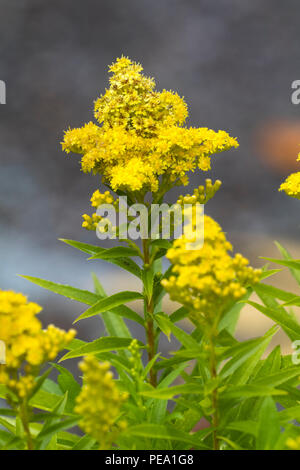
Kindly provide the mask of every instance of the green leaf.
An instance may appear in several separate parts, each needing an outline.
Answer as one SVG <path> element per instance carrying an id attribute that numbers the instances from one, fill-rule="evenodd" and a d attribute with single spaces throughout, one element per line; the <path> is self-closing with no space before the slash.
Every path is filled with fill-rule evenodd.
<path id="1" fill-rule="evenodd" d="M 141 395 L 153 398 L 160 399 L 169 399 L 175 396 L 183 394 L 192 394 L 194 393 L 199 394 L 203 394 L 203 385 L 195 383 L 185 383 L 187 384 L 179 385 L 167 388 L 158 388 L 151 390 L 145 390 L 141 392 L 140 391 Z"/>
<path id="2" fill-rule="evenodd" d="M 60 422 L 60 417 L 53 417 L 49 413 L 49 419 L 47 419 L 41 430 L 36 437 L 36 444 L 35 446 L 36 450 L 45 450 L 50 441 L 53 434 L 53 432 L 48 432 L 52 427 Z M 62 415 L 64 412 L 68 398 L 68 393 L 67 391 L 55 407 L 54 406 L 53 413 L 55 415 Z"/>
<path id="3" fill-rule="evenodd" d="M 17 411 L 7 408 L 0 408 L 0 415 L 3 416 L 16 416 Z"/>
<path id="4" fill-rule="evenodd" d="M 42 389 L 41 389 L 29 400 L 29 405 L 33 407 L 39 409 L 46 411 L 52 411 L 55 406 L 61 401 L 62 396 L 52 393 L 50 393 Z M 0 384 L 0 397 L 5 399 L 8 392 L 8 390 L 5 386 Z M 70 409 L 67 408 L 65 414 L 72 414 Z"/>
<path id="5" fill-rule="evenodd" d="M 258 428 L 257 432 L 256 449 L 258 450 L 273 450 L 280 436 L 280 426 L 279 417 L 274 400 L 270 397 L 266 397 L 263 402 L 260 410 Z"/>
<path id="6" fill-rule="evenodd" d="M 125 303 L 133 301 L 139 299 L 143 299 L 143 295 L 138 292 L 128 291 L 124 291 L 101 299 L 77 318 L 74 322 L 75 323 L 82 319 L 91 317 L 96 315 L 113 309 Z"/>
<path id="7" fill-rule="evenodd" d="M 236 327 L 240 314 L 241 311 L 244 306 L 242 302 L 236 302 L 224 315 L 220 322 L 219 326 L 219 330 L 220 332 L 225 329 L 231 333 L 229 334 L 234 334 Z M 248 293 L 243 297 L 243 300 L 247 300 L 251 294 L 252 290 L 248 289 Z"/>
<path id="8" fill-rule="evenodd" d="M 282 327 L 283 329 L 292 340 L 293 341 L 299 339 L 300 335 L 300 325 L 282 308 L 269 308 L 261 305 L 255 302 L 248 300 L 248 304 L 253 306 L 262 313 L 273 320 L 276 323 Z"/>
<path id="9" fill-rule="evenodd" d="M 144 380 L 147 376 L 149 372 L 157 360 L 160 356 L 160 353 L 157 353 L 148 363 L 143 371 L 141 376 L 141 380 Z"/>
<path id="10" fill-rule="evenodd" d="M 283 410 L 279 412 L 279 417 L 280 421 L 282 424 L 286 424 L 288 422 L 296 420 L 299 422 L 300 420 L 300 405 L 297 405 Z"/>
<path id="11" fill-rule="evenodd" d="M 45 440 L 47 438 L 48 440 L 50 436 L 50 438 L 59 431 L 70 428 L 76 425 L 79 419 L 79 417 L 73 418 L 68 418 L 60 422 L 53 424 L 39 434 L 38 438 L 41 439 Z"/>
<path id="12" fill-rule="evenodd" d="M 152 407 L 150 418 L 151 423 L 159 423 L 164 422 L 167 410 L 168 400 L 157 400 L 153 399 L 154 403 L 151 403 Z M 165 377 L 160 381 L 157 387 L 158 389 L 162 389 L 167 387 L 173 383 L 186 367 L 186 362 L 177 367 L 172 371 Z"/>
<path id="13" fill-rule="evenodd" d="M 175 323 L 179 321 L 180 321 L 188 316 L 189 312 L 185 307 L 182 306 L 180 307 L 169 316 L 171 317 L 169 317 L 172 322 Z"/>
<path id="14" fill-rule="evenodd" d="M 155 319 L 164 323 L 164 329 L 167 329 L 171 331 L 173 335 L 177 338 L 184 347 L 193 349 L 194 348 L 199 348 L 198 342 L 194 340 L 190 335 L 180 328 L 175 325 L 174 324 L 166 315 L 156 314 Z"/>
<path id="15" fill-rule="evenodd" d="M 141 279 L 142 275 L 142 270 L 133 260 L 129 258 L 124 257 L 122 258 L 110 258 L 105 260 L 109 262 L 118 266 L 122 268 Z M 92 245 L 75 241 L 74 240 L 60 239 L 62 241 L 67 244 L 88 254 L 93 255 L 98 254 L 103 251 L 104 252 L 108 250 L 97 246 Z"/>
<path id="16" fill-rule="evenodd" d="M 244 449 L 236 443 L 224 436 L 221 436 L 219 435 L 217 436 L 220 441 L 223 441 L 228 445 L 234 450 L 246 450 Z"/>
<path id="17" fill-rule="evenodd" d="M 109 336 L 115 336 L 127 338 L 131 338 L 131 334 L 129 330 L 122 317 L 115 315 L 113 315 L 109 312 L 103 312 L 101 316 L 105 326 L 106 331 Z M 95 274 L 92 274 L 96 293 L 105 297 L 106 297 L 105 291 L 102 285 Z M 129 351 L 121 351 L 120 354 L 124 358 L 129 355 Z"/>
<path id="18" fill-rule="evenodd" d="M 155 315 L 155 320 L 157 323 L 160 329 L 167 337 L 169 342 L 170 342 L 171 329 L 170 329 L 167 319 L 168 321 L 168 319 L 167 315 L 162 312 L 160 312 Z"/>
<path id="19" fill-rule="evenodd" d="M 280 370 L 281 366 L 281 350 L 279 345 L 278 344 L 271 352 L 266 359 L 260 361 L 260 362 L 257 366 L 253 374 L 253 376 L 254 380 L 276 372 Z"/>
<path id="20" fill-rule="evenodd" d="M 234 346 L 225 351 L 225 352 L 220 359 L 225 359 L 229 357 L 232 357 L 224 366 L 221 371 L 221 376 L 225 378 L 232 374 L 246 362 L 249 358 L 254 356 L 254 362 L 257 362 L 268 345 L 272 337 L 279 329 L 273 326 L 263 337 L 252 340 L 245 341 Z M 241 378 L 240 376 L 238 382 L 234 381 L 234 383 L 240 383 Z M 247 377 L 249 372 L 249 363 L 247 369 Z M 256 364 L 251 364 L 252 371 L 255 365 Z M 244 376 L 244 371 L 242 368 L 242 376 Z M 258 355 L 255 353 L 259 353 Z"/>
<path id="21" fill-rule="evenodd" d="M 294 298 L 289 301 L 288 301 L 283 304 L 282 303 L 282 307 L 295 306 L 300 306 L 300 296 L 295 296 Z"/>
<path id="22" fill-rule="evenodd" d="M 67 359 L 79 357 L 84 356 L 90 354 L 94 354 L 92 355 L 99 354 L 105 352 L 115 351 L 125 349 L 131 344 L 132 338 L 107 337 L 103 337 L 91 342 L 86 344 L 78 348 L 67 353 L 64 357 L 60 359 L 60 363 L 61 362 Z M 144 346 L 140 341 L 139 344 L 142 349 Z"/>
<path id="23" fill-rule="evenodd" d="M 226 424 L 226 429 L 228 429 L 233 431 L 237 431 L 244 434 L 250 434 L 256 437 L 257 436 L 257 432 L 258 424 L 256 421 L 247 420 L 245 421 L 238 421 L 230 422 L 227 426 Z"/>
<path id="24" fill-rule="evenodd" d="M 154 269 L 149 267 L 149 268 L 144 268 L 142 277 L 145 295 L 147 299 L 151 300 L 153 293 L 154 274 Z"/>
<path id="25" fill-rule="evenodd" d="M 287 393 L 282 390 L 277 390 L 271 387 L 264 386 L 260 385 L 246 384 L 248 385 L 236 386 L 232 387 L 228 389 L 220 394 L 220 398 L 223 400 L 229 400 L 247 398 L 274 395 L 284 395 Z"/>
<path id="26" fill-rule="evenodd" d="M 96 440 L 87 435 L 85 435 L 77 441 L 75 445 L 72 448 L 72 450 L 90 450 L 94 447 L 97 442 Z"/>
<path id="27" fill-rule="evenodd" d="M 261 378 L 252 383 L 262 386 L 266 385 L 270 387 L 275 387 L 289 381 L 290 380 L 298 376 L 300 376 L 300 370 L 299 366 L 294 366 L 266 376 Z"/>
<path id="28" fill-rule="evenodd" d="M 101 250 L 102 249 L 98 246 L 93 245 L 76 241 L 75 240 L 71 240 L 60 238 L 59 239 L 59 240 L 75 248 L 88 254 L 93 254 L 97 252 L 97 250 Z"/>
<path id="29" fill-rule="evenodd" d="M 20 437 L 15 436 L 8 440 L 0 449 L 1 450 L 8 450 L 12 449 L 14 450 L 20 448 L 23 443 L 22 439 L 20 439 Z"/>
<path id="30" fill-rule="evenodd" d="M 293 270 L 300 270 L 300 260 L 286 260 L 271 258 L 267 257 L 263 257 L 261 258 L 277 264 L 287 267 Z"/>
<path id="31" fill-rule="evenodd" d="M 98 295 L 88 291 L 75 288 L 71 286 L 56 283 L 42 279 L 30 276 L 23 276 L 23 275 L 19 276 L 29 281 L 55 293 L 66 297 L 86 304 L 91 305 L 95 304 L 100 298 Z"/>
<path id="32" fill-rule="evenodd" d="M 146 438 L 161 439 L 165 440 L 178 441 L 187 443 L 198 449 L 210 449 L 196 437 L 187 433 L 185 433 L 170 426 L 166 426 L 157 424 L 150 424 L 144 423 L 134 426 L 130 427 L 125 431 L 127 436 L 142 438 Z"/>
<path id="33" fill-rule="evenodd" d="M 288 261 L 292 261 L 293 259 L 289 252 L 278 242 L 275 241 L 275 244 L 280 252 L 284 259 Z M 300 285 L 300 274 L 297 269 L 290 268 L 290 271 L 292 275 L 299 285 Z"/>
<path id="34" fill-rule="evenodd" d="M 282 271 L 282 269 L 277 269 L 267 270 L 266 268 L 266 270 L 262 272 L 260 276 L 260 280 L 263 280 L 272 276 L 277 273 Z"/>
<path id="35" fill-rule="evenodd" d="M 58 364 L 52 364 L 60 373 L 57 379 L 59 385 L 62 392 L 64 393 L 68 392 L 68 398 L 70 402 L 74 405 L 75 404 L 75 400 L 77 396 L 80 392 L 81 388 L 79 384 L 74 378 L 70 371 Z"/>
<path id="36" fill-rule="evenodd" d="M 40 389 L 43 385 L 49 375 L 52 370 L 52 367 L 47 370 L 37 379 L 33 388 L 28 396 L 28 399 L 32 398 Z"/>
<path id="37" fill-rule="evenodd" d="M 94 259 L 98 259 L 107 260 L 126 257 L 135 256 L 139 256 L 139 253 L 134 249 L 129 247 L 119 246 L 107 249 L 102 249 L 98 252 L 89 258 L 90 260 Z"/>
<path id="38" fill-rule="evenodd" d="M 134 310 L 125 305 L 120 305 L 116 307 L 108 310 L 110 311 L 102 312 L 101 315 L 104 320 L 103 316 L 105 312 L 106 315 L 112 314 L 112 315 L 126 318 L 143 326 L 144 326 L 144 321 L 142 317 L 137 314 Z M 106 325 L 106 323 L 108 322 L 104 321 Z"/>
<path id="39" fill-rule="evenodd" d="M 151 246 L 154 247 L 162 248 L 167 250 L 171 248 L 172 247 L 172 243 L 166 239 L 156 239 L 158 240 L 154 240 L 151 242 Z"/>
<path id="40" fill-rule="evenodd" d="M 9 418 L 1 418 L 0 416 L 0 425 L 4 426 L 7 430 L 13 434 L 17 433 L 16 432 L 14 422 L 14 420 Z"/>
<path id="41" fill-rule="evenodd" d="M 291 293 L 275 287 L 265 284 L 256 284 L 255 289 L 255 290 L 258 295 L 265 294 L 274 298 L 288 302 L 292 300 L 296 297 L 297 297 L 296 294 Z"/>

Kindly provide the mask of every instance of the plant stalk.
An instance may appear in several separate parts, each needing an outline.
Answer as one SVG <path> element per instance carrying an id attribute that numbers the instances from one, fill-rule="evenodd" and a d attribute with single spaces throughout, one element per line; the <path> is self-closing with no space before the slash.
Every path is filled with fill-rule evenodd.
<path id="1" fill-rule="evenodd" d="M 144 303 L 145 309 L 146 335 L 147 340 L 148 358 L 149 363 L 155 355 L 155 335 L 153 317 L 154 307 L 153 298 L 151 297 L 150 299 L 145 297 Z M 143 239 L 143 251 L 144 265 L 144 269 L 148 269 L 151 268 L 150 263 L 150 257 L 148 240 Z M 151 367 L 149 374 L 150 383 L 153 387 L 157 387 L 157 375 L 155 371 Z"/>
<path id="2" fill-rule="evenodd" d="M 212 420 L 212 424 L 214 428 L 213 435 L 213 450 L 219 450 L 219 441 L 217 436 L 219 423 L 218 406 L 218 389 L 214 388 L 212 392 L 212 405 L 213 409 Z M 210 373 L 212 379 L 217 379 L 217 365 L 213 331 L 210 337 Z"/>
<path id="3" fill-rule="evenodd" d="M 20 418 L 26 435 L 27 449 L 28 450 L 34 450 L 33 440 L 31 434 L 29 425 L 28 414 L 28 409 L 26 400 L 23 400 L 21 404 L 20 405 Z"/>

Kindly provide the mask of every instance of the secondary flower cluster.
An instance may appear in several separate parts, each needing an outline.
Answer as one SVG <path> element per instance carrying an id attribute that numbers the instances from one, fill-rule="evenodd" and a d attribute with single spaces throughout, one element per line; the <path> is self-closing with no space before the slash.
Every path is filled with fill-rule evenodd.
<path id="1" fill-rule="evenodd" d="M 72 152 L 82 154 L 81 166 L 83 171 L 102 175 L 104 183 L 108 184 L 114 191 L 121 190 L 131 192 L 159 191 L 159 178 L 163 176 L 163 182 L 166 186 L 179 183 L 188 184 L 187 172 L 198 168 L 205 171 L 210 169 L 212 155 L 239 145 L 236 140 L 223 131 L 215 131 L 205 128 L 190 128 L 182 127 L 188 114 L 185 101 L 175 93 L 164 90 L 160 92 L 155 91 L 155 81 L 142 74 L 142 66 L 125 57 L 117 59 L 110 69 L 111 75 L 109 88 L 95 103 L 94 114 L 100 126 L 90 122 L 81 128 L 66 131 L 62 147 L 67 153 Z"/>
<path id="2" fill-rule="evenodd" d="M 50 324 L 47 329 L 43 331 L 41 323 L 36 316 L 42 309 L 38 304 L 32 302 L 28 302 L 26 297 L 22 294 L 11 291 L 0 291 L 0 340 L 4 342 L 6 355 L 5 360 L 5 365 L 0 365 L 0 383 L 4 384 L 18 396 L 22 398 L 27 396 L 31 391 L 34 386 L 34 378 L 38 373 L 41 365 L 47 361 L 55 359 L 57 355 L 75 336 L 75 330 L 71 330 L 66 332 Z"/>
<path id="3" fill-rule="evenodd" d="M 300 199 L 300 172 L 296 172 L 289 175 L 279 188 L 279 191 L 284 191 L 288 196 Z M 300 161 L 300 152 L 298 155 L 297 161 Z"/>
<path id="4" fill-rule="evenodd" d="M 288 438 L 286 442 L 286 446 L 291 450 L 300 450 L 300 436 L 295 437 L 297 438 Z"/>
<path id="5" fill-rule="evenodd" d="M 172 300 L 178 301 L 190 309 L 192 318 L 197 321 L 204 320 L 210 323 L 223 312 L 231 301 L 240 299 L 246 292 L 246 286 L 258 282 L 261 271 L 248 266 L 249 261 L 240 254 L 236 254 L 233 258 L 229 253 L 233 248 L 226 238 L 225 234 L 218 223 L 208 216 L 204 216 L 204 231 L 205 235 L 203 248 L 192 250 L 187 248 L 190 241 L 185 235 L 175 241 L 172 247 L 168 250 L 167 255 L 173 266 L 171 277 L 162 281 Z"/>
<path id="6" fill-rule="evenodd" d="M 80 393 L 77 398 L 77 404 L 74 411 L 83 417 L 79 424 L 84 431 L 96 439 L 102 448 L 108 443 L 107 440 L 111 440 L 118 431 L 126 426 L 125 421 L 119 421 L 116 425 L 116 421 L 120 414 L 120 410 L 123 403 L 128 397 L 127 393 L 121 393 L 118 388 L 114 379 L 108 362 L 101 363 L 93 356 L 86 356 L 79 366 L 83 374 L 83 386 Z"/>
<path id="7" fill-rule="evenodd" d="M 118 203 L 118 199 L 116 199 L 111 195 L 109 191 L 102 193 L 97 189 L 93 194 L 90 200 L 92 208 L 97 208 L 101 205 L 106 204 L 113 204 L 117 209 Z M 95 212 L 90 216 L 87 214 L 83 214 L 83 220 L 82 227 L 88 230 L 96 230 L 98 223 L 103 219 Z"/>
<path id="8" fill-rule="evenodd" d="M 190 204 L 197 204 L 195 203 L 205 204 L 211 199 L 212 199 L 215 194 L 220 188 L 222 184 L 221 180 L 216 180 L 213 184 L 211 179 L 205 179 L 205 186 L 201 185 L 193 190 L 193 195 L 188 194 L 184 196 L 179 196 L 177 203 L 181 205 Z"/>
<path id="9" fill-rule="evenodd" d="M 284 191 L 287 195 L 295 198 L 300 199 L 300 172 L 295 172 L 297 173 L 293 173 L 287 177 L 287 179 L 281 185 L 279 189 L 279 191 Z"/>

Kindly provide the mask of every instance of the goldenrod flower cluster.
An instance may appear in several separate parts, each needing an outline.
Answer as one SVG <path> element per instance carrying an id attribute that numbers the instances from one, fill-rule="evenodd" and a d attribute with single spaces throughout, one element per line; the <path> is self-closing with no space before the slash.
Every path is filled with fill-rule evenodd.
<path id="1" fill-rule="evenodd" d="M 71 330 L 66 332 L 50 324 L 47 329 L 43 331 L 41 323 L 36 316 L 42 309 L 38 304 L 32 302 L 28 302 L 26 297 L 22 294 L 11 291 L 4 291 L 0 290 L 0 340 L 4 342 L 6 351 L 5 364 L 0 366 L 0 383 L 4 384 L 17 395 L 20 397 L 24 397 L 28 395 L 34 386 L 34 378 L 38 373 L 41 365 L 47 361 L 55 359 L 58 353 L 72 340 L 75 335 L 75 330 Z"/>
<path id="2" fill-rule="evenodd" d="M 291 450 L 300 450 L 300 436 L 299 436 L 295 438 L 288 438 L 286 442 L 286 446 Z"/>
<path id="3" fill-rule="evenodd" d="M 119 421 L 116 425 L 116 421 L 120 414 L 121 406 L 128 396 L 127 393 L 121 393 L 118 388 L 114 379 L 108 362 L 101 363 L 93 356 L 86 356 L 79 366 L 83 373 L 83 385 L 80 393 L 77 398 L 77 404 L 74 411 L 83 417 L 79 424 L 82 429 L 96 439 L 103 448 L 106 445 L 108 440 L 112 438 L 118 430 L 122 429 L 126 425 L 123 421 Z"/>
<path id="4" fill-rule="evenodd" d="M 177 202 L 177 204 L 183 205 L 188 204 L 197 204 L 195 203 L 205 204 L 211 199 L 220 188 L 222 184 L 221 180 L 216 180 L 213 184 L 211 179 L 205 179 L 205 186 L 201 185 L 197 188 L 194 189 L 193 195 L 188 194 L 184 196 L 180 196 Z"/>
<path id="5" fill-rule="evenodd" d="M 258 282 L 261 271 L 248 266 L 249 261 L 240 254 L 236 254 L 233 258 L 229 253 L 233 248 L 227 240 L 225 234 L 218 223 L 208 216 L 204 216 L 204 243 L 201 249 L 188 249 L 189 238 L 185 234 L 174 242 L 172 248 L 168 250 L 167 255 L 173 266 L 172 273 L 169 278 L 162 281 L 172 300 L 178 301 L 191 310 L 191 318 L 212 323 L 216 317 L 221 317 L 222 313 L 231 301 L 240 299 L 246 292 L 246 286 Z"/>
<path id="6" fill-rule="evenodd" d="M 280 185 L 279 190 L 280 191 L 284 191 L 288 196 L 300 199 L 300 172 L 295 172 L 297 173 L 293 173 L 287 177 L 285 181 Z M 300 161 L 300 152 L 298 155 L 297 161 Z"/>
<path id="7" fill-rule="evenodd" d="M 94 113 L 99 125 L 90 122 L 81 128 L 66 131 L 62 145 L 64 151 L 82 154 L 81 166 L 83 171 L 102 175 L 103 181 L 115 191 L 120 190 L 131 192 L 158 191 L 160 177 L 164 177 L 164 184 L 188 184 L 187 172 L 199 169 L 206 171 L 211 168 L 211 156 L 219 152 L 238 146 L 237 140 L 221 130 L 217 132 L 206 128 L 188 128 L 183 126 L 188 114 L 186 102 L 174 92 L 164 90 L 160 92 L 155 91 L 155 81 L 142 74 L 142 66 L 125 57 L 117 59 L 109 69 L 112 74 L 110 78 L 110 86 L 102 96 L 95 102 Z"/>
<path id="8" fill-rule="evenodd" d="M 297 173 L 293 173 L 289 176 L 287 178 L 281 185 L 279 189 L 279 191 L 284 191 L 287 195 L 295 198 L 300 199 L 300 172 L 295 172 Z"/>
<path id="9" fill-rule="evenodd" d="M 101 205 L 106 204 L 112 204 L 116 209 L 118 204 L 118 199 L 116 199 L 111 195 L 109 191 L 102 193 L 97 189 L 93 194 L 90 200 L 92 207 L 97 208 Z M 97 215 L 97 213 L 93 213 L 90 217 L 88 214 L 83 214 L 83 220 L 82 227 L 88 230 L 96 230 L 98 223 L 102 220 L 101 216 Z"/>
<path id="10" fill-rule="evenodd" d="M 129 360 L 132 366 L 131 371 L 132 378 L 133 377 L 139 377 L 141 370 L 141 358 L 140 347 L 137 340 L 133 339 L 127 350 L 131 353 L 131 357 L 129 359 Z"/>

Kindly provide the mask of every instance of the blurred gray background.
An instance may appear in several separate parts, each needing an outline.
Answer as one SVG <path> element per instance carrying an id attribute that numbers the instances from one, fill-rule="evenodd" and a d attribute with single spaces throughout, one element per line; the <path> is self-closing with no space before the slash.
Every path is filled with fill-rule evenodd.
<path id="1" fill-rule="evenodd" d="M 190 109 L 189 125 L 226 130 L 240 141 L 239 149 L 217 155 L 213 162 L 213 171 L 206 175 L 223 180 L 223 187 L 207 207 L 207 212 L 219 221 L 237 249 L 249 256 L 253 264 L 260 265 L 259 255 L 274 255 L 273 240 L 277 239 L 293 249 L 294 256 L 300 258 L 297 241 L 300 237 L 299 201 L 293 200 L 276 190 L 286 175 L 297 168 L 296 159 L 300 142 L 300 107 L 291 103 L 291 82 L 300 78 L 300 32 L 299 25 L 300 3 L 292 0 L 165 0 L 161 1 L 137 0 L 21 0 L 0 0 L 0 78 L 7 84 L 7 105 L 0 105 L 0 288 L 21 290 L 45 306 L 44 321 L 67 327 L 85 307 L 49 293 L 17 277 L 17 273 L 32 275 L 85 288 L 92 287 L 90 272 L 95 270 L 110 294 L 124 288 L 138 290 L 134 277 L 123 278 L 118 269 L 99 261 L 85 261 L 85 255 L 57 241 L 61 237 L 93 243 L 97 242 L 95 235 L 81 228 L 81 214 L 89 211 L 89 197 L 98 186 L 98 178 L 81 173 L 78 156 L 67 156 L 61 150 L 60 144 L 64 129 L 81 125 L 92 119 L 93 100 L 100 95 L 108 84 L 107 66 L 123 54 L 143 64 L 145 73 L 156 77 L 157 87 L 175 90 L 186 98 Z M 91 339 L 99 334 L 99 320 L 85 320 L 79 325 L 80 335 Z M 203 181 L 203 174 L 197 172 L 191 178 L 191 188 L 183 188 L 185 193 Z"/>

